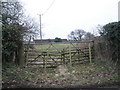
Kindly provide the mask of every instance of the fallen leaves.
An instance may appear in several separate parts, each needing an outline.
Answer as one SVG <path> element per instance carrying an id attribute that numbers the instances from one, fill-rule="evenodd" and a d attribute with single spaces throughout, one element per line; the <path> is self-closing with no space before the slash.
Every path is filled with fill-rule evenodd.
<path id="1" fill-rule="evenodd" d="M 23 68 L 16 68 L 16 69 L 12 71 L 12 69 L 7 69 L 7 71 L 3 73 L 5 79 L 2 82 L 4 87 L 10 87 L 14 88 L 15 86 L 18 87 L 22 86 L 24 83 L 24 86 L 42 87 L 55 87 L 59 86 L 62 87 L 66 87 L 72 85 L 81 85 L 98 84 L 102 84 L 100 83 L 115 81 L 113 80 L 117 79 L 117 76 L 112 77 L 114 76 L 112 75 L 117 75 L 117 71 L 115 69 L 107 67 L 104 66 L 106 65 L 101 66 L 94 64 L 93 63 L 90 67 L 90 64 L 86 65 L 84 64 L 80 64 L 82 65 L 78 65 L 71 67 L 67 68 L 69 67 L 65 66 L 65 69 L 62 67 L 58 69 L 58 68 L 49 69 L 48 67 L 46 70 L 46 72 L 44 72 L 44 69 L 40 68 L 29 67 Z"/>

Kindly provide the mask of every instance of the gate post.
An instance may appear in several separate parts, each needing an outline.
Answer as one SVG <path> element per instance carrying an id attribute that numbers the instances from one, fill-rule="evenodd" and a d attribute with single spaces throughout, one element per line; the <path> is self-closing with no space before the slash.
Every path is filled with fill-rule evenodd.
<path id="1" fill-rule="evenodd" d="M 91 56 L 91 46 L 89 42 L 89 55 L 90 63 L 92 63 Z"/>
<path id="2" fill-rule="evenodd" d="M 71 53 L 71 48 L 69 44 L 69 53 L 70 63 L 70 67 L 72 64 Z"/>

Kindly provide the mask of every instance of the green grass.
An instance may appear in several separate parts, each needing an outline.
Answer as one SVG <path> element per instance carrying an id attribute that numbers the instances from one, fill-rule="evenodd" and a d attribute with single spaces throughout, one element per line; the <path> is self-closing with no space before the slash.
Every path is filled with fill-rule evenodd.
<path id="1" fill-rule="evenodd" d="M 56 49 L 54 48 L 59 49 L 65 49 L 70 46 L 71 47 L 75 47 L 73 45 L 75 45 L 77 44 L 75 43 L 72 45 L 73 44 L 68 44 L 70 43 L 66 44 L 52 44 L 54 45 L 48 44 L 38 45 L 34 45 L 35 49 Z"/>

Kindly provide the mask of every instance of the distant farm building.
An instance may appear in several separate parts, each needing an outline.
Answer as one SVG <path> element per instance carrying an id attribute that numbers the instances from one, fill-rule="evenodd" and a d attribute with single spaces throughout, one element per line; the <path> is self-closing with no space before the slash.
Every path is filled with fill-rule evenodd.
<path id="1" fill-rule="evenodd" d="M 45 39 L 39 40 L 41 39 L 35 39 L 33 42 L 36 44 L 40 44 L 44 43 L 42 44 L 47 43 L 51 43 L 55 42 L 55 39 Z M 67 42 L 67 39 L 61 39 L 61 42 Z"/>

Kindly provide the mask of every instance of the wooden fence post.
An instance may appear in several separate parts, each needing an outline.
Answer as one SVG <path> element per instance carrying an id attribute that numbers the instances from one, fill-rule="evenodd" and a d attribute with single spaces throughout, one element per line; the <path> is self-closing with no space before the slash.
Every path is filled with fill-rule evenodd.
<path id="1" fill-rule="evenodd" d="M 45 56 L 43 56 L 43 67 L 44 69 L 45 61 Z"/>
<path id="2" fill-rule="evenodd" d="M 19 46 L 18 53 L 17 58 L 18 56 L 18 65 L 20 66 L 24 66 L 25 65 L 25 61 L 24 54 L 23 42 L 21 41 Z"/>
<path id="3" fill-rule="evenodd" d="M 92 41 L 93 44 L 92 49 L 92 53 L 94 59 L 95 57 L 95 52 L 94 41 Z"/>
<path id="4" fill-rule="evenodd" d="M 28 54 L 29 50 L 25 50 L 25 63 L 27 67 L 28 61 Z"/>
<path id="5" fill-rule="evenodd" d="M 47 66 L 48 56 L 48 51 L 47 54 L 45 61 L 45 70 Z"/>
<path id="6" fill-rule="evenodd" d="M 61 64 L 65 64 L 65 55 L 64 48 L 61 52 Z"/>
<path id="7" fill-rule="evenodd" d="M 31 35 L 30 38 L 26 47 L 26 53 L 25 51 L 26 55 L 25 60 L 27 62 L 25 62 L 27 66 L 28 62 L 28 58 L 29 48 L 31 40 Z"/>
<path id="8" fill-rule="evenodd" d="M 42 51 L 43 57 L 43 69 L 45 66 L 45 56 L 43 52 Z"/>
<path id="9" fill-rule="evenodd" d="M 47 52 L 43 52 L 43 67 L 45 71 L 46 69 L 46 62 Z"/>
<path id="10" fill-rule="evenodd" d="M 70 65 L 72 65 L 71 54 L 71 46 L 69 44 L 69 55 L 70 61 Z"/>
<path id="11" fill-rule="evenodd" d="M 63 57 L 62 58 L 63 55 L 62 54 L 63 52 L 61 50 L 61 63 L 62 65 L 62 61 Z"/>
<path id="12" fill-rule="evenodd" d="M 89 42 L 89 55 L 90 63 L 92 63 L 91 56 L 91 46 Z"/>
<path id="13" fill-rule="evenodd" d="M 66 64 L 65 59 L 65 50 L 63 48 L 63 64 Z"/>
<path id="14" fill-rule="evenodd" d="M 80 51 L 81 50 L 77 49 L 78 56 L 77 57 L 79 61 L 80 59 L 80 55 L 79 57 L 80 53 Z"/>
<path id="15" fill-rule="evenodd" d="M 47 51 L 46 55 L 47 54 L 45 59 L 44 57 L 45 61 L 44 59 L 45 63 L 43 64 L 45 64 L 44 69 L 46 71 L 47 62 L 48 58 L 48 53 Z"/>

